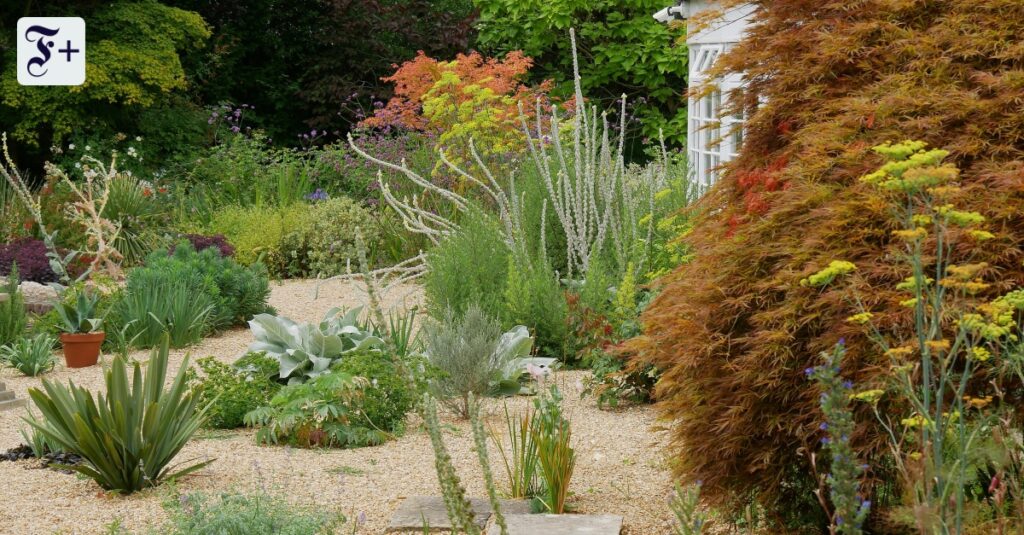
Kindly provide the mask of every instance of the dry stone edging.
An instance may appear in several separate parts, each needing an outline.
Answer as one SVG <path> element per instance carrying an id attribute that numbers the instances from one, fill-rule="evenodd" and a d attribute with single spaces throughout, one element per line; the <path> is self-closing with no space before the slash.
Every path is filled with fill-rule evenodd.
<path id="1" fill-rule="evenodd" d="M 623 517 L 616 515 L 589 515 L 567 514 L 558 515 L 552 514 L 508 514 L 504 516 L 509 535 L 620 535 L 622 529 Z M 501 535 L 500 528 L 496 525 L 492 525 L 486 535 Z"/>
<path id="2" fill-rule="evenodd" d="M 23 406 L 27 403 L 25 399 L 16 398 L 14 392 L 6 389 L 6 384 L 0 381 L 0 411 L 8 410 Z"/>
<path id="3" fill-rule="evenodd" d="M 443 499 L 437 496 L 409 496 L 404 499 L 392 516 L 388 532 L 423 532 L 424 520 L 431 531 L 448 531 L 452 528 Z M 474 515 L 474 523 L 481 529 L 485 528 L 493 512 L 489 500 L 481 498 L 471 498 L 470 502 Z M 528 514 L 530 510 L 530 503 L 526 500 L 500 500 L 503 515 L 507 518 L 508 514 Z"/>

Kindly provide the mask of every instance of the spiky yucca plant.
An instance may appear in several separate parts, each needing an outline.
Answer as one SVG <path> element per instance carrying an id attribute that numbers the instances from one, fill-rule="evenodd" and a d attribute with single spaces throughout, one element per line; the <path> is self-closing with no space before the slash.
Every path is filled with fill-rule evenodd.
<path id="1" fill-rule="evenodd" d="M 209 405 L 199 406 L 198 398 L 189 390 L 185 372 L 188 368 L 188 358 L 183 362 L 169 389 L 164 389 L 168 360 L 168 341 L 166 336 L 161 345 L 153 350 L 144 377 L 141 363 L 133 363 L 132 380 L 129 384 L 128 365 L 124 359 L 115 358 L 105 374 L 106 394 L 95 394 L 70 382 L 67 386 L 44 380 L 42 389 L 29 388 L 29 395 L 41 413 L 42 418 L 24 420 L 44 437 L 64 450 L 80 455 L 84 460 L 83 464 L 65 467 L 93 479 L 105 490 L 126 494 L 156 485 L 164 480 L 182 476 L 200 469 L 210 463 L 213 459 L 193 464 L 177 471 L 170 464 L 194 433 L 204 422 Z"/>

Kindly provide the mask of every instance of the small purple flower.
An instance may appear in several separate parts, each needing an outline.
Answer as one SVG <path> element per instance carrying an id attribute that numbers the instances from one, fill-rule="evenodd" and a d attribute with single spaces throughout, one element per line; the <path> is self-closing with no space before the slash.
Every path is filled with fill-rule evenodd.
<path id="1" fill-rule="evenodd" d="M 828 428 L 828 424 L 824 422 L 820 424 L 819 429 L 823 431 L 827 430 Z"/>
<path id="2" fill-rule="evenodd" d="M 804 370 L 805 375 L 810 376 L 814 374 L 815 370 L 815 368 L 811 367 L 809 367 Z"/>
<path id="3" fill-rule="evenodd" d="M 232 126 L 231 129 L 231 131 L 235 133 L 239 133 L 240 132 L 240 128 L 237 126 Z"/>
<path id="4" fill-rule="evenodd" d="M 847 380 L 842 383 L 842 384 L 845 389 L 852 389 L 853 385 L 853 382 L 848 380 Z"/>
<path id="5" fill-rule="evenodd" d="M 318 188 L 311 193 L 310 193 L 305 196 L 306 199 L 314 202 L 319 201 L 327 200 L 329 196 L 324 190 Z"/>

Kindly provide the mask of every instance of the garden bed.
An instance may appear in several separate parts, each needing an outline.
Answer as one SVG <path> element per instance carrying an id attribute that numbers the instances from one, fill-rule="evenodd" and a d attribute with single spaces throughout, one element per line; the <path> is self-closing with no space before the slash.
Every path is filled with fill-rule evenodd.
<path id="1" fill-rule="evenodd" d="M 178 460 L 213 457 L 216 462 L 176 484 L 180 492 L 246 491 L 264 489 L 294 503 L 340 512 L 352 519 L 365 512 L 365 522 L 358 533 L 383 533 L 391 515 L 404 496 L 440 494 L 429 439 L 411 418 L 406 435 L 381 446 L 349 450 L 314 450 L 256 446 L 253 430 L 201 431 L 180 454 Z M 653 411 L 648 406 L 610 412 L 598 410 L 592 398 L 580 399 L 581 381 L 589 371 L 557 372 L 553 378 L 565 395 L 565 411 L 572 421 L 574 445 L 579 459 L 571 487 L 575 495 L 570 501 L 582 513 L 608 513 L 625 516 L 625 533 L 642 534 L 668 533 L 670 479 L 661 450 L 667 434 L 657 429 Z M 0 463 L 0 478 L 5 488 L 5 499 L 0 502 L 0 531 L 25 534 L 62 532 L 100 533 L 115 520 L 128 530 L 146 530 L 165 519 L 161 503 L 171 494 L 170 486 L 149 490 L 127 497 L 105 496 L 92 481 L 38 467 L 39 460 Z M 314 300 L 315 281 L 287 281 L 273 284 L 270 303 L 282 315 L 302 321 L 317 321 L 332 306 L 355 307 L 366 301 L 362 292 L 348 283 L 326 283 Z M 443 422 L 446 442 L 471 496 L 485 496 L 485 488 L 472 451 L 472 438 L 468 423 L 448 418 Z M 242 355 L 252 338 L 248 329 L 236 328 L 206 339 L 191 349 L 171 351 L 170 376 L 188 352 L 195 358 L 212 354 L 227 363 Z M 100 366 L 71 371 L 60 365 L 45 378 L 99 389 L 103 385 Z M 23 442 L 19 434 L 25 409 L 0 413 L 0 448 L 5 450 Z M 415 286 L 395 288 L 384 302 L 385 307 L 410 307 L 419 304 L 423 295 Z M 27 397 L 27 389 L 40 384 L 40 380 L 4 368 L 0 377 L 19 397 Z M 486 407 L 497 427 L 501 401 L 488 400 Z M 503 474 L 497 452 L 490 453 L 495 474 Z M 528 397 L 509 400 L 511 408 L 526 407 Z M 144 360 L 149 352 L 135 352 L 134 357 Z"/>

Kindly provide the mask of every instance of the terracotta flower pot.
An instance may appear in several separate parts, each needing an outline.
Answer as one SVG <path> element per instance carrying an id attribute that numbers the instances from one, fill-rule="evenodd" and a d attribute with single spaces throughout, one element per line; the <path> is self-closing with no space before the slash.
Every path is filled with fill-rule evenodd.
<path id="1" fill-rule="evenodd" d="M 92 333 L 70 334 L 65 333 L 60 335 L 67 367 L 70 368 L 81 368 L 91 366 L 97 363 L 101 345 L 105 338 L 105 332 L 96 332 Z"/>

